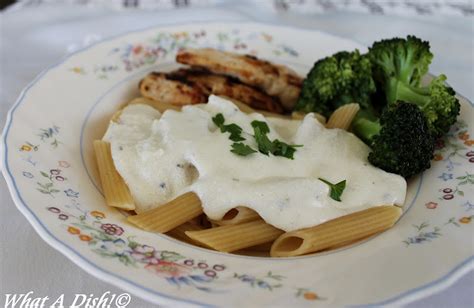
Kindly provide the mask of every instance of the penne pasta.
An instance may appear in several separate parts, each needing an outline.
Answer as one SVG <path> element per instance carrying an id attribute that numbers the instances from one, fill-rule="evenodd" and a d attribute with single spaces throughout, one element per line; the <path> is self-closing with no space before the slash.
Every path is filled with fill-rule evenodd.
<path id="1" fill-rule="evenodd" d="M 233 254 L 245 256 L 258 257 L 260 257 L 265 258 L 270 257 L 269 251 L 258 251 L 243 249 L 245 250 L 234 251 Z"/>
<path id="2" fill-rule="evenodd" d="M 111 118 L 111 121 L 116 123 L 118 122 L 123 110 L 124 109 L 119 109 L 119 110 L 115 112 Z"/>
<path id="3" fill-rule="evenodd" d="M 329 247 L 325 250 L 334 250 L 348 246 L 352 245 L 356 243 L 361 242 L 371 237 L 383 232 L 382 230 L 381 232 L 377 232 L 364 237 L 352 240 L 345 242 L 340 243 L 334 246 Z"/>
<path id="4" fill-rule="evenodd" d="M 284 231 L 273 227 L 260 219 L 242 224 L 222 226 L 201 231 L 189 231 L 185 232 L 190 238 L 210 248 L 224 252 L 230 252 L 266 243 L 274 240 L 280 236 Z"/>
<path id="5" fill-rule="evenodd" d="M 270 242 L 262 244 L 261 244 L 233 252 L 236 254 L 252 256 L 266 257 L 270 257 L 270 250 L 273 243 L 274 242 Z"/>
<path id="6" fill-rule="evenodd" d="M 229 225 L 238 224 L 255 220 L 259 219 L 261 217 L 256 212 L 246 207 L 243 207 L 239 206 L 227 212 L 221 220 L 211 220 L 211 222 L 213 222 L 220 226 L 225 225 Z"/>
<path id="7" fill-rule="evenodd" d="M 203 214 L 199 216 L 192 220 L 192 222 L 197 224 L 203 229 L 207 229 L 212 228 L 212 224 L 209 220 L 207 216 L 208 215 Z"/>
<path id="8" fill-rule="evenodd" d="M 115 168 L 112 157 L 109 143 L 101 140 L 95 140 L 93 144 L 95 152 L 100 178 L 106 203 L 110 206 L 126 210 L 135 210 L 135 205 L 133 199 L 127 186 L 122 178 Z"/>
<path id="9" fill-rule="evenodd" d="M 279 237 L 273 244 L 270 253 L 272 257 L 285 257 L 302 255 L 346 244 L 364 238 L 392 227 L 403 211 L 398 207 L 394 206 L 378 206 L 361 211 L 332 220 L 317 226 L 286 233 Z"/>
<path id="10" fill-rule="evenodd" d="M 249 251 L 253 251 L 264 252 L 264 251 L 269 252 L 273 243 L 274 242 L 269 242 L 261 244 L 251 247 L 248 248 Z"/>
<path id="11" fill-rule="evenodd" d="M 150 106 L 156 109 L 162 113 L 167 110 L 172 110 L 179 111 L 181 110 L 181 106 L 173 105 L 171 104 L 158 101 L 149 99 L 144 97 L 138 97 L 129 102 L 128 104 L 145 104 Z"/>
<path id="12" fill-rule="evenodd" d="M 153 209 L 127 218 L 129 222 L 147 231 L 165 233 L 187 222 L 203 213 L 203 211 L 199 197 L 193 192 L 188 192 L 163 205 Z"/>
<path id="13" fill-rule="evenodd" d="M 326 125 L 327 128 L 338 128 L 348 130 L 353 120 L 360 108 L 359 104 L 354 103 L 348 104 L 340 107 L 333 112 L 328 121 Z"/>
<path id="14" fill-rule="evenodd" d="M 191 221 L 189 221 L 167 232 L 166 234 L 178 240 L 189 243 L 190 244 L 198 245 L 200 244 L 190 239 L 185 233 L 187 231 L 197 231 L 204 230 L 204 228 L 197 224 Z"/>

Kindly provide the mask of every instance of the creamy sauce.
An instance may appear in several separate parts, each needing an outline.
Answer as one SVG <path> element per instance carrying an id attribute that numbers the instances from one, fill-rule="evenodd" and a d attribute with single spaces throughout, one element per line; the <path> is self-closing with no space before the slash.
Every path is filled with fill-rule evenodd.
<path id="1" fill-rule="evenodd" d="M 380 205 L 403 205 L 406 192 L 406 181 L 400 176 L 388 173 L 371 165 L 366 159 L 370 149 L 353 134 L 337 129 L 327 129 L 309 113 L 303 120 L 290 120 L 275 118 L 266 118 L 259 114 L 247 114 L 240 112 L 234 104 L 220 97 L 210 96 L 208 104 L 186 106 L 179 112 L 168 110 L 162 114 L 150 106 L 137 104 L 126 106 L 117 123 L 111 122 L 104 139 L 111 143 L 113 159 L 117 169 L 129 187 L 139 212 L 154 208 L 188 191 L 194 191 L 201 199 L 205 213 L 212 219 L 221 219 L 225 213 L 236 206 L 243 205 L 253 209 L 268 223 L 283 230 L 288 231 L 314 226 L 349 213 Z M 221 133 L 210 119 L 218 113 L 223 113 L 226 124 L 235 123 L 243 128 L 246 143 L 256 149 L 250 123 L 254 120 L 265 121 L 270 128 L 269 138 L 304 146 L 296 149 L 294 160 L 281 157 L 256 153 L 243 157 L 230 152 L 232 141 L 228 139 L 230 133 Z M 329 198 L 329 186 L 317 179 L 322 177 L 333 184 L 346 179 L 346 187 L 339 202 Z"/>

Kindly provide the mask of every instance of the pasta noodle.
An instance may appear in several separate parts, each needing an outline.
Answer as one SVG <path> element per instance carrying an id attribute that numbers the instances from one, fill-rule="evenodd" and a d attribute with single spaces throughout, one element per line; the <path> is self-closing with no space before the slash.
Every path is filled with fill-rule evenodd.
<path id="1" fill-rule="evenodd" d="M 360 108 L 359 104 L 354 103 L 348 104 L 340 107 L 333 112 L 328 121 L 326 125 L 327 128 L 338 128 L 348 130 L 353 120 Z"/>
<path id="2" fill-rule="evenodd" d="M 271 246 L 272 246 L 273 242 L 269 242 L 267 243 L 266 243 L 250 247 L 240 250 L 233 252 L 233 253 L 242 255 L 253 256 L 266 257 L 270 257 L 270 254 L 269 254 Z"/>
<path id="3" fill-rule="evenodd" d="M 179 111 L 181 110 L 181 106 L 174 105 L 167 103 L 162 102 L 153 100 L 143 97 L 139 97 L 134 99 L 127 104 L 145 104 L 150 106 L 158 110 L 162 113 L 167 110 L 172 110 Z"/>
<path id="4" fill-rule="evenodd" d="M 285 257 L 301 255 L 322 250 L 364 238 L 392 227 L 403 211 L 398 207 L 394 206 L 379 206 L 361 211 L 335 219 L 314 227 L 286 233 L 279 237 L 273 244 L 270 253 L 272 257 Z"/>
<path id="5" fill-rule="evenodd" d="M 207 216 L 208 215 L 202 214 L 191 221 L 197 224 L 203 229 L 207 229 L 212 227 L 212 223 L 209 220 Z"/>
<path id="6" fill-rule="evenodd" d="M 116 122 L 116 123 L 118 122 L 123 110 L 121 109 L 120 109 L 114 113 L 111 119 L 112 122 Z"/>
<path id="7" fill-rule="evenodd" d="M 245 256 L 260 257 L 270 257 L 269 250 L 265 251 L 258 251 L 243 249 L 245 250 L 241 250 L 232 252 L 234 254 Z"/>
<path id="8" fill-rule="evenodd" d="M 269 242 L 265 243 L 254 246 L 247 248 L 247 250 L 252 251 L 257 251 L 262 252 L 264 251 L 269 252 L 273 243 L 274 242 Z"/>
<path id="9" fill-rule="evenodd" d="M 192 244 L 196 245 L 200 245 L 200 244 L 190 239 L 185 233 L 187 231 L 199 231 L 204 229 L 204 228 L 197 224 L 192 222 L 193 221 L 189 221 L 167 232 L 166 234 L 178 240 Z"/>
<path id="10" fill-rule="evenodd" d="M 234 225 L 230 225 L 222 226 L 201 231 L 189 231 L 185 232 L 190 238 L 206 246 L 219 251 L 226 252 L 230 252 L 266 243 L 274 240 L 280 236 L 284 231 L 273 227 L 260 219 L 260 220 Z"/>
<path id="11" fill-rule="evenodd" d="M 112 157 L 109 143 L 99 140 L 95 140 L 93 144 L 95 152 L 100 178 L 102 185 L 103 191 L 107 205 L 127 210 L 135 210 L 135 205 L 133 199 L 127 186 L 122 178 L 115 168 Z"/>
<path id="12" fill-rule="evenodd" d="M 227 212 L 221 220 L 215 220 L 211 222 L 215 222 L 218 225 L 229 225 L 242 223 L 251 221 L 259 219 L 261 217 L 256 212 L 246 207 L 243 207 L 239 206 Z"/>
<path id="13" fill-rule="evenodd" d="M 188 192 L 163 205 L 156 208 L 127 218 L 129 222 L 147 231 L 165 233 L 179 226 L 203 213 L 203 211 L 199 197 L 194 192 Z"/>

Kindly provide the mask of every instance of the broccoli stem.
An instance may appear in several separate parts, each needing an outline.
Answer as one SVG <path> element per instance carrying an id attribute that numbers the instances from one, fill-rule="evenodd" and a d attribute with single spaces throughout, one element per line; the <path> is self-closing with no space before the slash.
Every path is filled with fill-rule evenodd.
<path id="1" fill-rule="evenodd" d="M 387 103 L 391 104 L 399 100 L 409 102 L 417 105 L 422 108 L 430 102 L 429 89 L 427 88 L 416 88 L 412 87 L 405 83 L 400 81 L 395 78 L 390 78 L 390 79 L 387 85 Z"/>
<path id="2" fill-rule="evenodd" d="M 404 83 L 409 84 L 411 83 L 411 78 L 413 74 L 415 67 L 413 64 L 413 51 L 412 49 L 408 49 L 406 54 L 404 58 L 399 58 L 398 57 L 400 73 L 399 71 L 399 77 Z"/>
<path id="3" fill-rule="evenodd" d="M 378 120 L 371 120 L 369 114 L 362 112 L 360 112 L 353 121 L 352 125 L 352 129 L 354 133 L 366 143 L 370 145 L 372 141 L 373 137 L 379 134 L 381 129 L 381 126 Z"/>
<path id="4" fill-rule="evenodd" d="M 385 88 L 387 102 L 390 104 L 396 101 L 397 99 L 398 91 L 398 87 L 400 83 L 398 79 L 394 78 L 389 78 L 387 81 Z"/>

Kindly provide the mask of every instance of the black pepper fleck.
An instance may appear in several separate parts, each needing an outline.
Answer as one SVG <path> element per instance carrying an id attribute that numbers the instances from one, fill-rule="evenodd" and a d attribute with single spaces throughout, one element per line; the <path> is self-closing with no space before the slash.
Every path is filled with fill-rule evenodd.
<path id="1" fill-rule="evenodd" d="M 160 187 L 164 189 L 165 187 L 166 189 L 166 183 L 162 182 L 161 184 L 160 182 Z"/>

